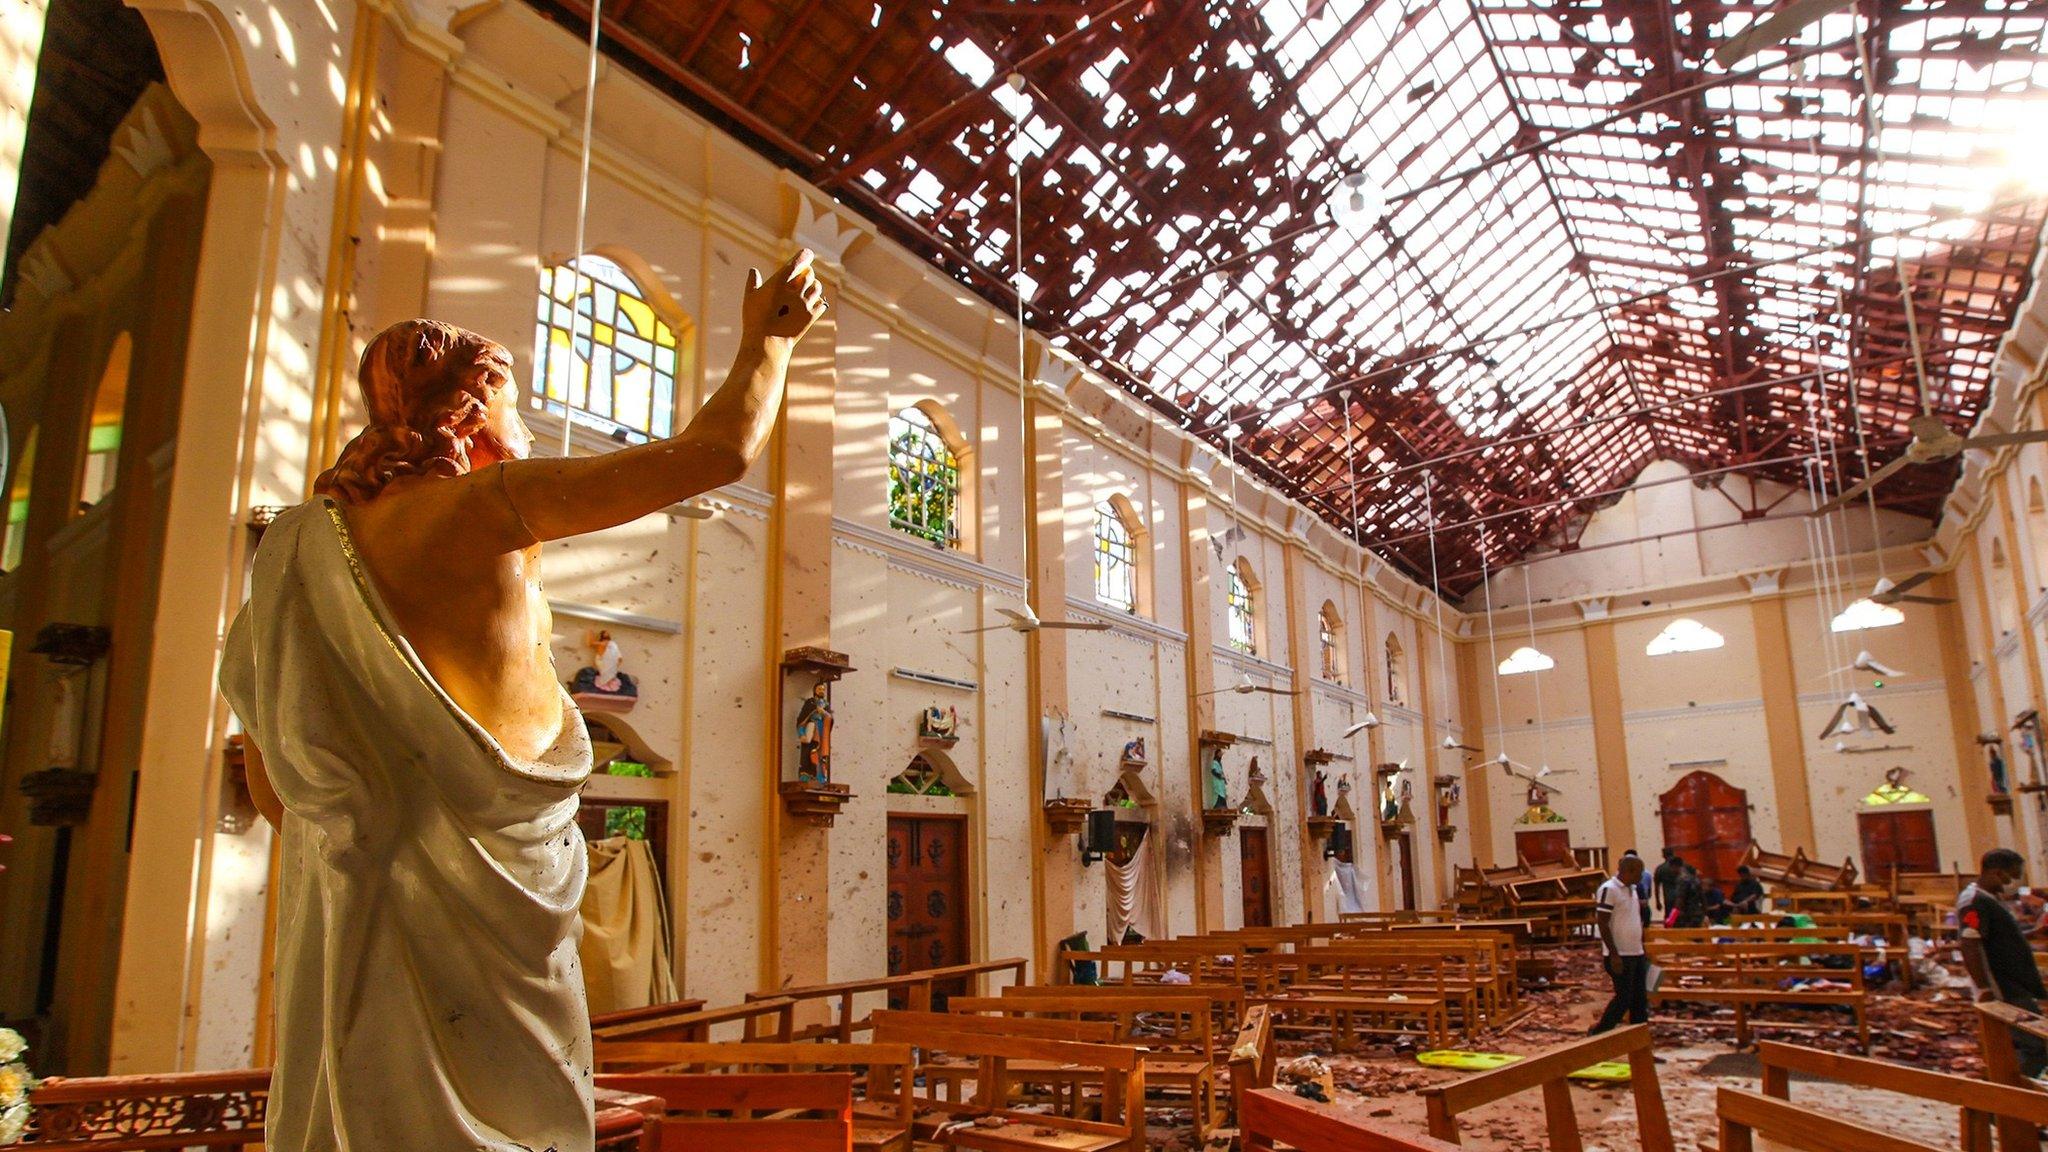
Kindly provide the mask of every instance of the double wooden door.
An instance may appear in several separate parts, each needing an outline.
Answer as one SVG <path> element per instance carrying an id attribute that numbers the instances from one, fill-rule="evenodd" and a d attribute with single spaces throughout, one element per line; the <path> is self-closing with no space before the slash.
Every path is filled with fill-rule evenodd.
<path id="1" fill-rule="evenodd" d="M 1858 820 L 1864 876 L 1872 883 L 1888 885 L 1895 871 L 1916 872 L 1933 872 L 1941 869 L 1931 810 L 1916 810 L 1858 813 Z"/>
<path id="2" fill-rule="evenodd" d="M 1266 829 L 1258 827 L 1239 827 L 1241 864 L 1242 922 L 1244 927 L 1270 927 L 1272 923 L 1271 908 L 1270 860 Z"/>
<path id="3" fill-rule="evenodd" d="M 888 819 L 887 947 L 889 976 L 969 963 L 965 865 L 966 823 L 963 817 L 891 815 Z"/>
<path id="4" fill-rule="evenodd" d="M 1732 886 L 1737 868 L 1752 842 L 1747 793 L 1707 771 L 1695 771 L 1684 777 L 1659 798 L 1664 847 L 1676 852 L 1705 877 Z M 1609 845 L 1612 850 L 1624 849 L 1623 845 Z"/>

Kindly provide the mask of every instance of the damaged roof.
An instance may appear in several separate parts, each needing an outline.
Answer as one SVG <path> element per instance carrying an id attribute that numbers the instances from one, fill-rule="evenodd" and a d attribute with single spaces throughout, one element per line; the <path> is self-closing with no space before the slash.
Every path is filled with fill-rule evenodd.
<path id="1" fill-rule="evenodd" d="M 1780 45 L 1723 66 L 1714 52 L 1779 6 L 1738 0 L 926 0 L 608 0 L 606 50 L 798 172 L 1006 311 L 1021 284 L 1030 327 L 1426 583 L 1433 514 L 1442 589 L 1458 596 L 1491 568 L 1574 543 L 1590 514 L 1655 459 L 1683 462 L 1703 485 L 1741 474 L 1798 489 L 1722 488 L 1750 519 L 1804 512 L 1809 481 L 1836 492 L 1900 453 L 1922 405 L 1964 431 L 1983 407 L 1995 346 L 2024 295 L 2048 200 L 2040 125 L 2048 122 L 2048 4 L 2037 0 L 1850 0 Z M 1953 479 L 1953 463 L 1909 468 L 1877 490 L 1880 504 L 1932 519 Z M 567 22 L 589 20 L 581 0 L 533 0 Z M 1019 177 L 1025 232 L 1018 266 Z"/>

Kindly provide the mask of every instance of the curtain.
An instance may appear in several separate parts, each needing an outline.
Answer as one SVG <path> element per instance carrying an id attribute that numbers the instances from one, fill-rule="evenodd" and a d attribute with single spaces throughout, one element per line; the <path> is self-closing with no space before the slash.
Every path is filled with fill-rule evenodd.
<path id="1" fill-rule="evenodd" d="M 1149 825 L 1135 822 L 1118 822 L 1116 849 L 1104 861 L 1108 887 L 1108 942 L 1112 944 L 1121 941 L 1126 931 L 1132 929 L 1149 938 L 1153 935 L 1151 908 L 1153 903 L 1152 880 L 1148 854 L 1145 849 Z"/>
<path id="2" fill-rule="evenodd" d="M 621 836 L 588 842 L 589 876 L 581 907 L 584 932 L 579 947 L 590 1013 L 596 1014 L 678 1000 L 673 977 L 670 928 L 659 874 L 648 842 Z"/>
<path id="3" fill-rule="evenodd" d="M 1363 892 L 1355 864 L 1339 861 L 1334 864 L 1334 871 L 1339 891 L 1338 908 L 1340 915 L 1367 911 L 1363 898 Z"/>

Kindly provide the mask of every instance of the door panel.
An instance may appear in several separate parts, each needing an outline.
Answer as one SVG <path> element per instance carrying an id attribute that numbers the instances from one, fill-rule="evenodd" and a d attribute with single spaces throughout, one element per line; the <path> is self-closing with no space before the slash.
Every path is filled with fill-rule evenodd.
<path id="1" fill-rule="evenodd" d="M 965 822 L 961 818 L 891 816 L 888 820 L 888 975 L 968 963 L 966 911 Z M 941 1010 L 939 991 L 935 990 L 934 1010 Z"/>
<path id="2" fill-rule="evenodd" d="M 1400 907 L 1405 911 L 1417 910 L 1415 867 L 1412 834 L 1404 832 L 1396 836 L 1395 843 L 1399 879 Z"/>
<path id="3" fill-rule="evenodd" d="M 1266 828 L 1244 827 L 1239 829 L 1240 843 L 1243 925 L 1247 927 L 1271 927 L 1270 870 Z"/>
<path id="4" fill-rule="evenodd" d="M 1569 830 L 1560 829 L 1530 829 L 1516 830 L 1515 843 L 1518 854 L 1532 864 L 1572 860 Z"/>
<path id="5" fill-rule="evenodd" d="M 1664 847 L 1675 851 L 1705 877 L 1730 886 L 1752 839 L 1746 792 L 1731 785 L 1713 773 L 1698 770 L 1685 776 L 1659 799 Z"/>
<path id="6" fill-rule="evenodd" d="M 1858 819 L 1864 873 L 1872 883 L 1889 884 L 1895 871 L 1930 872 L 1940 870 L 1940 858 L 1930 809 L 1889 812 L 1861 812 Z"/>

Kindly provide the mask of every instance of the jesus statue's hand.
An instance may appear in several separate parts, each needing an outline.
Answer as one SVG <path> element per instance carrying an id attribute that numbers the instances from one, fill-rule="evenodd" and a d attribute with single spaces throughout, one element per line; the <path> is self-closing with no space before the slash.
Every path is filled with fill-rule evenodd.
<path id="1" fill-rule="evenodd" d="M 813 253 L 803 248 L 764 283 L 758 270 L 749 269 L 742 305 L 742 348 L 759 347 L 765 354 L 786 358 L 790 349 L 826 309 L 822 285 L 818 282 L 813 269 Z"/>

